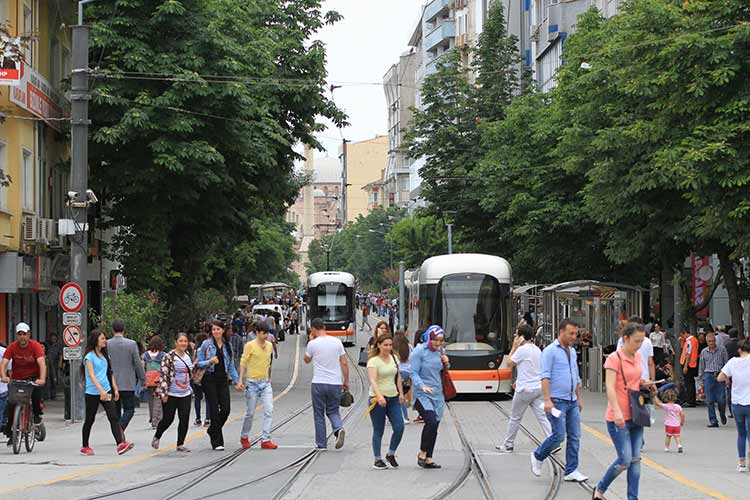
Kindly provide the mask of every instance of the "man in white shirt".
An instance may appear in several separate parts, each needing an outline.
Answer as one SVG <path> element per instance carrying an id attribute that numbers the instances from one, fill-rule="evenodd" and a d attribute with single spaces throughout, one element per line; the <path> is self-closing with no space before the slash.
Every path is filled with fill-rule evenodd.
<path id="1" fill-rule="evenodd" d="M 344 443 L 345 433 L 339 411 L 342 390 L 349 390 L 349 373 L 345 350 L 341 341 L 337 338 L 326 335 L 324 322 L 319 318 L 314 318 L 310 324 L 311 331 L 310 335 L 312 340 L 308 343 L 304 359 L 305 364 L 313 363 L 313 375 L 311 387 L 315 428 L 316 449 L 327 449 L 325 416 L 330 420 L 336 439 L 335 449 L 340 449 Z"/>
<path id="2" fill-rule="evenodd" d="M 530 325 L 522 324 L 517 329 L 512 348 L 509 354 L 508 367 L 516 367 L 517 376 L 510 417 L 504 443 L 496 446 L 497 451 L 510 454 L 514 449 L 514 441 L 527 408 L 531 408 L 543 431 L 546 439 L 551 433 L 551 425 L 544 412 L 544 400 L 541 388 L 541 350 L 533 343 L 534 331 Z"/>

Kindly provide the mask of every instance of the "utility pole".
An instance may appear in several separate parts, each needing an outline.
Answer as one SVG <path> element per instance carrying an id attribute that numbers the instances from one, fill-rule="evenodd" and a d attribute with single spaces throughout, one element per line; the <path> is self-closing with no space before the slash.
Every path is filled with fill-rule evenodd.
<path id="1" fill-rule="evenodd" d="M 87 309 L 88 298 L 87 277 L 88 242 L 87 238 L 88 190 L 88 127 L 90 122 L 88 117 L 89 87 L 89 27 L 83 24 L 83 13 L 84 5 L 95 0 L 83 0 L 78 3 L 78 24 L 72 27 L 72 42 L 73 46 L 72 61 L 72 82 L 70 98 L 72 104 L 71 129 L 71 164 L 70 191 L 77 193 L 77 200 L 71 200 L 70 206 L 75 223 L 76 233 L 71 246 L 70 273 L 70 281 L 79 285 L 83 291 L 80 326 L 82 342 L 86 342 L 88 326 Z M 70 401 L 71 421 L 81 420 L 78 401 L 84 394 L 77 394 L 81 387 L 78 382 L 81 360 L 70 360 L 70 370 L 71 392 Z"/>
<path id="2" fill-rule="evenodd" d="M 446 226 L 447 226 L 448 238 L 448 253 L 449 255 L 453 253 L 452 248 L 452 228 L 454 224 L 450 223 L 447 223 Z"/>
<path id="3" fill-rule="evenodd" d="M 342 204 L 342 215 L 341 219 L 342 223 L 342 227 L 346 225 L 347 221 L 348 200 L 348 176 L 347 167 L 348 169 L 347 160 L 347 145 L 349 141 L 343 138 L 342 139 Z"/>

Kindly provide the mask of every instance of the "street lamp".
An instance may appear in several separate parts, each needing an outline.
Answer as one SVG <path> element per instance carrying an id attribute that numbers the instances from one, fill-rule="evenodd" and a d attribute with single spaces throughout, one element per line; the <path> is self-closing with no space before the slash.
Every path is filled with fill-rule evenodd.
<path id="1" fill-rule="evenodd" d="M 455 224 L 448 222 L 447 216 L 455 216 L 457 212 L 455 211 L 445 211 L 442 215 L 443 221 L 447 228 L 448 236 L 448 253 L 449 255 L 453 253 L 452 246 L 452 229 Z"/>

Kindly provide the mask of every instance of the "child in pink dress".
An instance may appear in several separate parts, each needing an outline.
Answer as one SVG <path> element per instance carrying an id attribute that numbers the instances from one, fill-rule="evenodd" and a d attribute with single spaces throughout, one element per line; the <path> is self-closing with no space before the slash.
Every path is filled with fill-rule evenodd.
<path id="1" fill-rule="evenodd" d="M 665 452 L 669 452 L 670 448 L 671 438 L 674 437 L 677 447 L 678 453 L 683 453 L 683 449 L 681 435 L 681 428 L 684 424 L 685 418 L 684 412 L 681 406 L 676 404 L 677 396 L 677 392 L 673 389 L 665 390 L 662 396 L 663 402 L 655 395 L 654 399 L 656 406 L 664 410 L 665 420 Z"/>

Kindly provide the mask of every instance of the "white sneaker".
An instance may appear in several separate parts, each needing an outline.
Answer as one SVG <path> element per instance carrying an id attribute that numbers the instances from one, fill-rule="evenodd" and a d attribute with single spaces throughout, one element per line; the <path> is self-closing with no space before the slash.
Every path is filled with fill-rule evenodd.
<path id="1" fill-rule="evenodd" d="M 737 467 L 737 472 L 742 473 L 746 473 L 748 469 L 747 470 L 747 465 L 745 465 L 739 464 Z"/>
<path id="2" fill-rule="evenodd" d="M 670 449 L 665 447 L 664 450 L 665 453 L 667 453 L 671 450 Z"/>
<path id="3" fill-rule="evenodd" d="M 220 445 L 215 447 L 214 446 L 214 451 L 223 451 L 225 450 L 224 446 Z"/>
<path id="4" fill-rule="evenodd" d="M 507 447 L 503 444 L 499 445 L 496 445 L 495 449 L 501 453 L 513 453 L 514 449 L 513 447 Z"/>
<path id="5" fill-rule="evenodd" d="M 404 425 L 408 425 L 412 422 L 407 418 L 405 418 L 404 421 Z"/>
<path id="6" fill-rule="evenodd" d="M 530 456 L 531 470 L 533 474 L 537 477 L 541 477 L 542 462 L 535 458 L 534 452 L 531 452 Z"/>
<path id="7" fill-rule="evenodd" d="M 588 477 L 584 475 L 577 470 L 576 470 L 571 473 L 564 476 L 564 480 L 570 482 L 584 482 L 588 480 Z"/>

